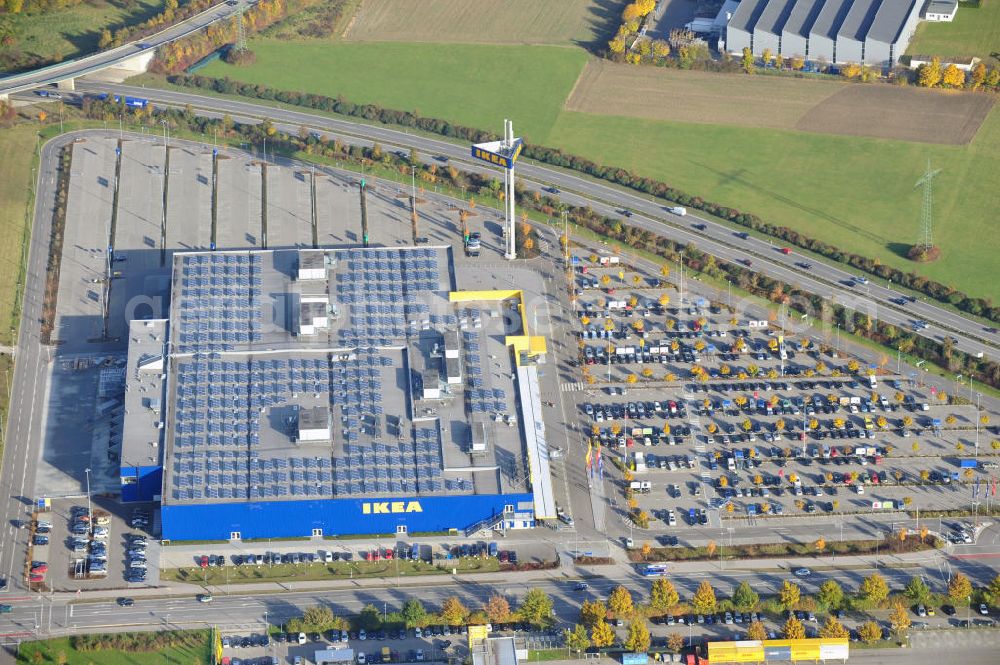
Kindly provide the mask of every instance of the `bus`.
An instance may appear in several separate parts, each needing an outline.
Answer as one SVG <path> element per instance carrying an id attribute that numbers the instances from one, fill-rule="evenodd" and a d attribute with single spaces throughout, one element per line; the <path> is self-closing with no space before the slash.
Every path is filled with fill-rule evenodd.
<path id="1" fill-rule="evenodd" d="M 645 577 L 662 577 L 667 575 L 669 573 L 667 564 L 648 564 L 643 567 L 642 574 Z"/>

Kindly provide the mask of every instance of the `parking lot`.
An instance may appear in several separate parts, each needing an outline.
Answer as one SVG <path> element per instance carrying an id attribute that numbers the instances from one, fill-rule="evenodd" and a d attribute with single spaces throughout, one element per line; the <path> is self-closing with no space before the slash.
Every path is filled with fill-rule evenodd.
<path id="1" fill-rule="evenodd" d="M 465 652 L 466 628 L 435 625 L 417 629 L 340 630 L 329 630 L 323 633 L 289 633 L 276 629 L 268 633 L 262 632 L 224 634 L 222 638 L 223 656 L 232 665 L 271 665 L 277 663 L 307 663 L 318 662 L 314 654 L 318 651 L 351 648 L 356 664 L 433 662 L 447 660 L 449 656 L 459 656 Z"/>
<path id="2" fill-rule="evenodd" d="M 624 497 L 650 516 L 653 532 L 684 526 L 721 526 L 724 520 L 911 510 L 951 509 L 970 504 L 974 485 L 989 481 L 997 463 L 991 441 L 996 435 L 968 400 L 957 402 L 922 388 L 912 377 L 897 374 L 888 359 L 876 368 L 859 362 L 820 338 L 781 329 L 778 320 L 751 320 L 728 309 L 728 304 L 684 296 L 682 288 L 666 277 L 635 272 L 613 255 L 578 255 L 574 260 L 579 371 L 585 387 L 576 406 L 583 433 L 629 472 L 621 486 Z"/>
<path id="3" fill-rule="evenodd" d="M 65 499 L 53 500 L 51 510 L 39 513 L 33 528 L 35 537 L 44 536 L 46 543 L 33 545 L 30 560 L 45 564 L 45 571 L 32 581 L 35 588 L 50 588 L 57 591 L 122 588 L 155 583 L 158 578 L 159 542 L 147 536 L 151 518 L 149 507 L 128 508 L 124 513 L 116 503 L 99 498 L 92 501 L 92 516 L 85 501 Z M 146 515 L 146 519 L 133 521 L 136 509 Z"/>

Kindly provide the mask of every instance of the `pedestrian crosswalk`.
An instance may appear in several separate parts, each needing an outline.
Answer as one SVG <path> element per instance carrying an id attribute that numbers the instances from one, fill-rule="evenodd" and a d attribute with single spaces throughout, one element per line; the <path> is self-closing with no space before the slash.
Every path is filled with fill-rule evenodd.
<path id="1" fill-rule="evenodd" d="M 583 382 L 569 382 L 560 384 L 560 392 L 572 392 L 584 390 L 586 388 L 586 384 Z"/>

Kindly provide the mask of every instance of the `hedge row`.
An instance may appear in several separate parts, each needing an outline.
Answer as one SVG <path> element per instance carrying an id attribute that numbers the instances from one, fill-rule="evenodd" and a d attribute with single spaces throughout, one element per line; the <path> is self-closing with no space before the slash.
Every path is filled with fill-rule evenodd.
<path id="1" fill-rule="evenodd" d="M 633 173 L 624 168 L 600 165 L 590 160 L 563 152 L 556 148 L 527 144 L 523 152 L 526 157 L 554 166 L 567 168 L 601 179 L 732 222 L 847 265 L 922 293 L 936 300 L 950 304 L 965 312 L 1000 323 L 1000 308 L 987 299 L 974 297 L 913 272 L 907 272 L 882 264 L 876 259 L 850 253 L 789 228 L 765 222 L 755 215 L 693 196 L 662 182 Z M 412 127 L 444 136 L 475 142 L 499 139 L 496 135 L 439 119 L 422 117 L 411 112 L 384 108 L 374 104 L 356 104 L 343 99 L 295 91 L 276 90 L 270 87 L 196 75 L 178 75 L 170 77 L 170 82 L 178 85 L 257 99 L 272 100 L 337 114 L 406 127 Z"/>

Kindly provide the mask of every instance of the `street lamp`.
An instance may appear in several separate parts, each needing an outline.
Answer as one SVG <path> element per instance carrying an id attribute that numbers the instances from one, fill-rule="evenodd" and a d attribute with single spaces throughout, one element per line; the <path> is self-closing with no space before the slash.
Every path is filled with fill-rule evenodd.
<path id="1" fill-rule="evenodd" d="M 86 489 L 88 512 L 88 534 L 92 533 L 93 516 L 91 504 L 91 499 L 90 476 L 91 469 L 89 467 L 85 469 L 86 483 L 87 491 Z"/>

